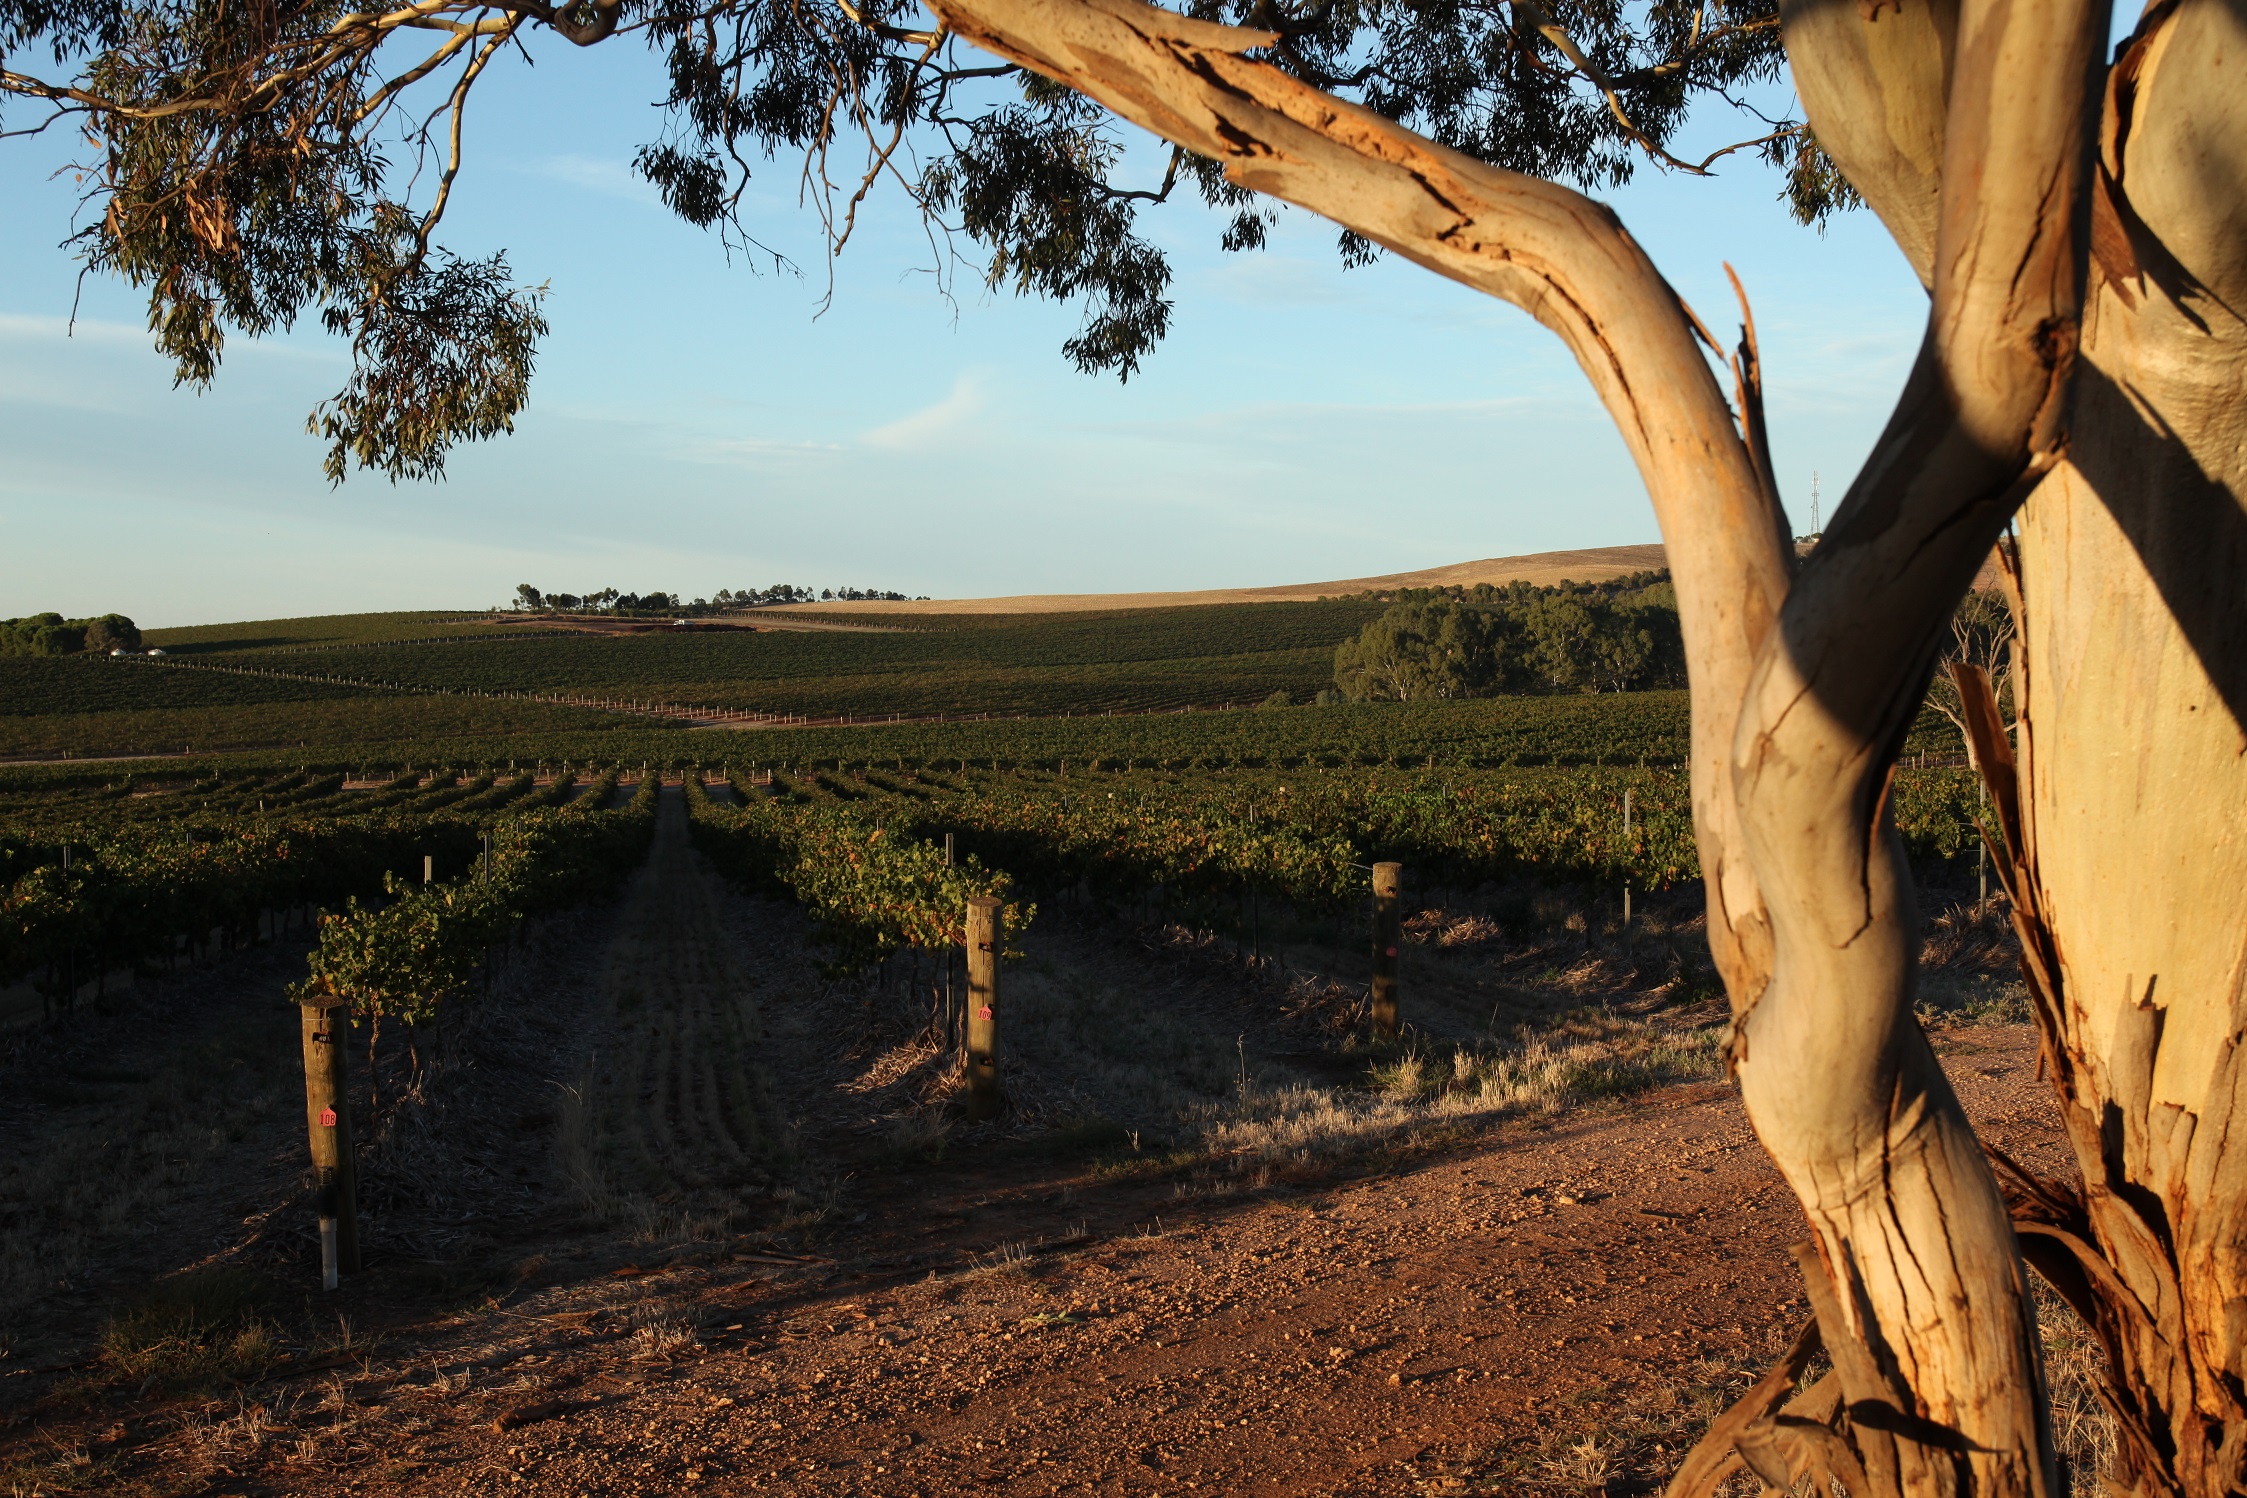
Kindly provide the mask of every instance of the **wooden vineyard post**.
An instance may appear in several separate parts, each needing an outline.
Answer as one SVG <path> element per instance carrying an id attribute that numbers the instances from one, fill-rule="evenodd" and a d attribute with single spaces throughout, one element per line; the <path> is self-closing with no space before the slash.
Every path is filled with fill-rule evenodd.
<path id="1" fill-rule="evenodd" d="M 336 1289 L 338 1272 L 355 1273 L 361 1268 L 356 1219 L 355 1163 L 348 1104 L 342 1025 L 346 1022 L 342 1000 L 330 999 L 300 1004 L 309 1144 L 316 1178 L 324 1289 Z"/>
<path id="2" fill-rule="evenodd" d="M 1391 861 L 1373 864 L 1373 973 L 1371 989 L 1371 1008 L 1374 1030 L 1383 1038 L 1394 1038 L 1399 1032 L 1398 997 L 1398 963 L 1401 938 L 1400 863 Z"/>
<path id="3" fill-rule="evenodd" d="M 996 1047 L 1000 960 L 1004 942 L 1001 926 L 1001 901 L 983 895 L 968 900 L 966 929 L 967 985 L 966 1064 L 968 1085 L 967 1116 L 973 1122 L 996 1117 L 1001 1102 Z"/>
<path id="4" fill-rule="evenodd" d="M 955 986 L 955 952 L 947 945 L 944 956 L 943 992 L 945 1039 L 947 1045 L 957 1042 L 964 1043 L 965 1026 L 961 1023 Z M 954 833 L 946 832 L 944 839 L 943 859 L 945 868 L 955 867 L 954 846 Z"/>
<path id="5" fill-rule="evenodd" d="M 433 855 L 425 855 L 423 861 L 423 870 L 422 883 L 426 886 L 433 883 Z"/>

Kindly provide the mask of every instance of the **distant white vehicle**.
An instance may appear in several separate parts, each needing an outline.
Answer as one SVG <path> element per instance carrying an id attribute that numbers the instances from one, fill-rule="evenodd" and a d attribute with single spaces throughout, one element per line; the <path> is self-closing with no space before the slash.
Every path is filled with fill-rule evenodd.
<path id="1" fill-rule="evenodd" d="M 158 657 L 164 656 L 168 653 L 161 648 L 155 648 L 151 647 L 146 652 L 147 656 Z"/>
<path id="2" fill-rule="evenodd" d="M 111 657 L 121 657 L 125 656 L 129 653 L 124 647 L 113 647 L 109 654 Z"/>
<path id="3" fill-rule="evenodd" d="M 692 628 L 693 626 L 689 620 L 682 618 L 678 618 L 673 620 L 673 627 L 678 628 Z"/>

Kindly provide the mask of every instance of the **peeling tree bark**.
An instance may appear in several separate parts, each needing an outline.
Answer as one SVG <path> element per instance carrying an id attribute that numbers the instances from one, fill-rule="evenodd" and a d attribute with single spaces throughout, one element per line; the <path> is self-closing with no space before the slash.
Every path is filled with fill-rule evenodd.
<path id="1" fill-rule="evenodd" d="M 2105 1344 L 2121 1446 L 2115 1485 L 2131 1493 L 2213 1495 L 2247 1491 L 2247 1273 L 2240 1236 L 2247 1176 L 2227 1140 L 2244 1098 L 2237 1063 L 2247 979 L 2247 596 L 2247 322 L 2247 19 L 2236 2 L 2155 4 L 2109 77 L 2091 230 L 2094 271 L 2069 419 L 2069 455 L 2028 501 L 2019 536 L 2018 745 L 2004 743 L 1990 699 L 1977 748 L 2006 824 L 2002 852 L 2046 1050 L 2085 1182 L 2082 1192 L 2023 1178 L 2017 1204 L 2029 1256 L 2081 1312 Z M 1867 15 L 1820 9 L 1807 25 L 1789 0 L 1788 40 L 1816 129 L 1906 248 L 1925 237 L 1932 199 L 1886 152 L 1887 103 L 1926 87 L 1940 26 L 1912 6 Z M 1843 64 L 1806 70 L 1798 44 L 1837 34 Z"/>
<path id="2" fill-rule="evenodd" d="M 1806 38 L 1805 92 L 1842 111 L 1878 104 L 1879 131 L 1817 128 L 1844 166 L 1881 179 L 1872 196 L 1931 284 L 1932 310 L 1922 355 L 1886 434 L 1798 580 L 1776 506 L 1694 337 L 1695 321 L 1611 214 L 1575 192 L 1463 158 L 1245 56 L 1268 39 L 1122 0 L 933 0 L 951 32 L 1074 87 L 1167 139 L 1219 160 L 1233 181 L 1324 214 L 1427 268 L 1520 305 L 1565 339 L 1617 423 L 1655 502 L 1679 595 L 1694 696 L 1694 800 L 1716 956 L 1735 1004 L 1735 1063 L 1750 1114 L 1816 1229 L 1826 1336 L 1846 1399 L 1824 1415 L 1850 1444 L 1867 1486 L 1892 1493 L 2047 1494 L 2054 1481 L 2034 1330 L 2006 1208 L 1964 1117 L 1911 1016 L 1913 916 L 1909 874 L 1885 814 L 1886 781 L 1955 605 L 2025 493 L 2059 459 L 2082 281 L 2085 169 L 2106 9 L 2087 0 L 1968 0 L 1954 11 L 1791 5 L 1788 26 Z"/>
<path id="3" fill-rule="evenodd" d="M 2020 785 L 2013 877 L 2047 969 L 2038 975 L 2046 1046 L 2085 1181 L 2080 1199 L 2050 1192 L 2029 1243 L 2106 1343 L 2123 1437 L 2117 1484 L 2129 1493 L 2214 1496 L 2247 1490 L 2247 1143 L 2231 1137 L 2247 1102 L 2247 506 L 2247 18 L 2235 2 L 2188 0 L 2155 8 L 2114 71 L 2101 138 L 2096 275 L 2073 406 L 2071 459 L 2031 498 L 2021 528 Z"/>

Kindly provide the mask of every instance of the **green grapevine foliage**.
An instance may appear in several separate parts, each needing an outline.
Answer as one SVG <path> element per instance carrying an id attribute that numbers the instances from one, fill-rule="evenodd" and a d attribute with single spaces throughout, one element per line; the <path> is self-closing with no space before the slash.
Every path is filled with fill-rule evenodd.
<path id="1" fill-rule="evenodd" d="M 1004 901 L 1003 930 L 1018 936 L 1034 917 L 1036 907 L 1016 899 L 1010 874 L 989 869 L 972 857 L 947 866 L 941 845 L 913 837 L 905 824 L 891 825 L 878 814 L 851 803 L 767 796 L 759 786 L 737 786 L 742 806 L 720 806 L 705 793 L 699 774 L 689 773 L 686 785 L 695 843 L 722 872 L 751 885 L 794 897 L 808 908 L 839 972 L 862 969 L 904 947 L 935 951 L 964 941 L 966 902 L 986 895 Z"/>

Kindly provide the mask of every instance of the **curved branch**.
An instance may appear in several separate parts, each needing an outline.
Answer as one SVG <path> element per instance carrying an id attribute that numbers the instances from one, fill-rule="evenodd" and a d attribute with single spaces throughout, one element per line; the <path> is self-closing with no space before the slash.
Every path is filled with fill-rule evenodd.
<path id="1" fill-rule="evenodd" d="M 555 7 L 540 17 L 558 34 L 578 47 L 589 47 L 602 42 L 615 32 L 622 18 L 623 0 L 569 0 Z"/>
<path id="2" fill-rule="evenodd" d="M 1736 994 L 1764 971 L 1761 898 L 1747 869 L 1724 763 L 1748 673 L 1788 586 L 1793 557 L 1782 517 L 1770 503 L 1680 300 L 1610 211 L 1570 188 L 1488 166 L 1243 54 L 1271 45 L 1273 34 L 1218 26 L 1130 0 L 932 0 L 945 25 L 960 38 L 1074 87 L 1169 141 L 1221 162 L 1230 181 L 1310 209 L 1444 276 L 1518 305 L 1564 339 L 1611 414 L 1647 485 L 1670 553 L 1695 696 L 1692 767 L 1697 828 L 1710 897 L 1712 950 Z"/>
<path id="3" fill-rule="evenodd" d="M 934 30 L 911 30 L 880 22 L 868 21 L 852 0 L 836 0 L 837 5 L 851 21 L 886 40 L 933 50 L 943 40 L 944 34 L 941 28 Z"/>

